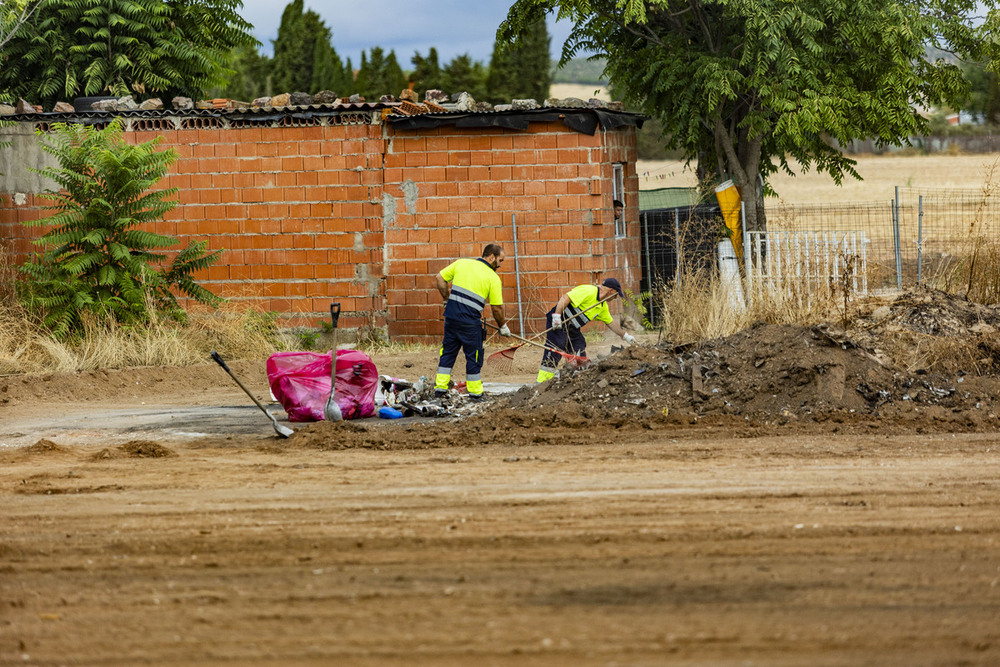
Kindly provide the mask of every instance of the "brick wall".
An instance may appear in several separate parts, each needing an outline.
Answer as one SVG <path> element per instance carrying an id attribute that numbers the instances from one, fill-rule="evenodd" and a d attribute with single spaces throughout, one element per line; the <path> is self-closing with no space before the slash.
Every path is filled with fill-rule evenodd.
<path id="1" fill-rule="evenodd" d="M 532 122 L 526 132 L 499 128 L 398 130 L 382 123 L 380 111 L 358 111 L 309 120 L 283 115 L 278 122 L 236 124 L 213 118 L 130 119 L 126 140 L 139 143 L 162 136 L 161 148 L 174 148 L 179 156 L 162 187 L 178 187 L 178 206 L 152 231 L 188 239 L 207 240 L 210 249 L 225 249 L 221 261 L 197 277 L 207 289 L 249 306 L 280 313 L 285 326 L 316 326 L 327 319 L 330 301 L 341 302 L 340 327 L 349 330 L 370 326 L 386 329 L 393 340 L 428 340 L 440 336 L 442 307 L 432 276 L 450 261 L 479 255 L 484 244 L 496 241 L 505 245 L 508 258 L 501 271 L 508 316 L 517 329 L 519 312 L 528 331 L 538 331 L 545 313 L 565 289 L 612 275 L 637 292 L 639 251 L 634 127 L 585 135 L 556 122 Z M 45 215 L 45 201 L 31 193 L 0 193 L 0 236 L 7 252 L 18 260 L 29 250 L 29 236 L 41 234 L 19 223 Z M 625 238 L 615 238 L 611 204 L 612 163 L 625 162 L 628 230 Z M 520 303 L 515 263 L 520 267 Z M 516 223 L 518 244 L 512 242 Z"/>

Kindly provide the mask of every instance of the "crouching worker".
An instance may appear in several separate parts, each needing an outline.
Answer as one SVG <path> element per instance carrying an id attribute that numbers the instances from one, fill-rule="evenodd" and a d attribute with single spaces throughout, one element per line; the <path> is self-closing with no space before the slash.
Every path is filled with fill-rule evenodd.
<path id="1" fill-rule="evenodd" d="M 448 392 L 452 369 L 460 350 L 464 351 L 466 359 L 466 388 L 470 399 L 477 401 L 483 398 L 481 371 L 483 365 L 485 326 L 482 316 L 487 302 L 491 307 L 492 314 L 502 335 L 509 336 L 510 332 L 504 316 L 501 281 L 496 272 L 504 260 L 504 250 L 499 244 L 491 243 L 484 248 L 481 259 L 460 259 L 447 266 L 436 275 L 437 289 L 445 300 L 444 321 L 444 334 L 435 381 L 435 397 L 442 397 Z"/>
<path id="2" fill-rule="evenodd" d="M 581 328 L 592 320 L 598 320 L 603 322 L 627 343 L 635 343 L 635 338 L 615 323 L 610 313 L 608 302 L 618 297 L 625 298 L 619 282 L 616 278 L 606 278 L 600 286 L 590 285 L 579 285 L 561 296 L 554 308 L 547 313 L 546 320 L 546 346 L 560 350 L 576 356 L 586 357 L 586 341 Z M 554 377 L 561 357 L 557 352 L 545 350 L 537 377 L 538 384 Z"/>

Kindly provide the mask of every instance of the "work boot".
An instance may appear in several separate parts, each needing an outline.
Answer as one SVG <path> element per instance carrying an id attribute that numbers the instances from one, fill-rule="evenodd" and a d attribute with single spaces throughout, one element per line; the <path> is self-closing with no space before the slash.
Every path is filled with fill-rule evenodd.
<path id="1" fill-rule="evenodd" d="M 444 399 L 447 395 L 447 391 L 438 389 L 435 389 L 434 394 L 434 400 L 440 400 Z"/>
<path id="2" fill-rule="evenodd" d="M 469 394 L 468 396 L 471 401 L 475 403 L 481 403 L 485 400 L 485 396 L 482 394 Z"/>

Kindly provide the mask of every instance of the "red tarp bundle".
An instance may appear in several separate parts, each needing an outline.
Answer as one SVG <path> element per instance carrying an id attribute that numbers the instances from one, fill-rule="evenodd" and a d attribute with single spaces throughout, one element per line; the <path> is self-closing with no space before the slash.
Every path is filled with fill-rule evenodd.
<path id="1" fill-rule="evenodd" d="M 315 421 L 324 420 L 324 408 L 330 394 L 331 380 L 331 354 L 308 352 L 281 352 L 269 356 L 266 366 L 268 380 L 272 394 L 284 408 L 291 422 Z M 376 366 L 365 353 L 354 350 L 337 350 L 335 399 L 345 420 L 371 417 L 375 411 L 374 399 L 379 379 Z"/>

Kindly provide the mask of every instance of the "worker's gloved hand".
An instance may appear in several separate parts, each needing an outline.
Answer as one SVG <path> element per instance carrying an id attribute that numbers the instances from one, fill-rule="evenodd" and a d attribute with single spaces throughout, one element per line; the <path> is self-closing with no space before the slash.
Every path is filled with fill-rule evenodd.
<path id="1" fill-rule="evenodd" d="M 630 344 L 634 344 L 636 342 L 636 338 L 632 335 L 631 334 L 626 332 L 623 337 L 623 341 L 626 343 Z"/>
<path id="2" fill-rule="evenodd" d="M 499 333 L 503 336 L 507 337 L 511 336 L 511 332 L 508 326 L 508 325 L 504 324 L 499 330 Z"/>
<path id="3" fill-rule="evenodd" d="M 562 319 L 560 313 L 553 313 L 552 318 L 552 327 L 562 327 Z"/>

